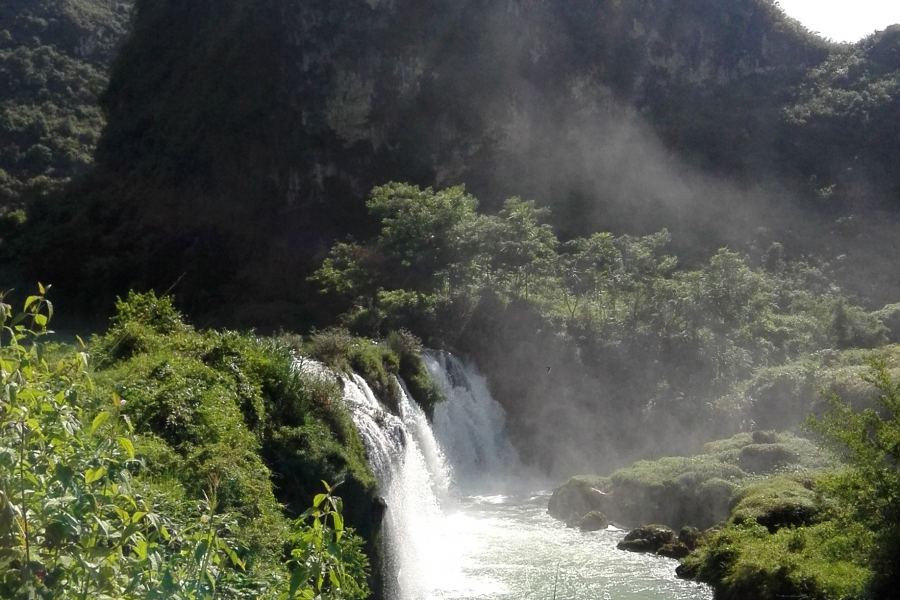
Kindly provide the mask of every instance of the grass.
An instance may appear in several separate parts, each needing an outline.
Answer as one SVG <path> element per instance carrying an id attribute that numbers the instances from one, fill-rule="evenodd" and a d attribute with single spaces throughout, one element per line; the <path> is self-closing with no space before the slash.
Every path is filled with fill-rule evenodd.
<path id="1" fill-rule="evenodd" d="M 707 544 L 685 559 L 681 573 L 691 573 L 695 579 L 715 584 L 718 598 L 725 600 L 748 598 L 763 600 L 792 597 L 826 600 L 862 598 L 872 574 L 865 564 L 867 546 L 871 540 L 871 533 L 846 528 L 833 521 L 802 528 L 784 528 L 772 533 L 764 526 L 749 520 L 741 524 L 732 525 L 713 535 Z"/>

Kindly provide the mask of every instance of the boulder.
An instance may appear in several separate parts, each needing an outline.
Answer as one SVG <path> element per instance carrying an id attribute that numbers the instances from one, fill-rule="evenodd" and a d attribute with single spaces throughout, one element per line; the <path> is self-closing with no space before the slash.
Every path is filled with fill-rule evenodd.
<path id="1" fill-rule="evenodd" d="M 661 546 L 656 553 L 661 556 L 677 559 L 681 559 L 687 556 L 691 551 L 687 545 L 679 541 L 677 541 Z"/>
<path id="2" fill-rule="evenodd" d="M 699 529 L 689 526 L 684 526 L 679 532 L 678 537 L 678 541 L 691 551 L 695 550 L 703 534 Z"/>
<path id="3" fill-rule="evenodd" d="M 784 477 L 776 477 L 746 488 L 742 491 L 732 512 L 731 522 L 737 524 L 752 521 L 764 526 L 772 533 L 782 528 L 806 526 L 818 522 L 821 517 L 821 508 L 816 493 L 800 482 Z"/>
<path id="4" fill-rule="evenodd" d="M 605 530 L 609 525 L 609 520 L 601 511 L 592 511 L 579 520 L 578 527 L 581 531 L 594 531 Z"/>
<path id="5" fill-rule="evenodd" d="M 655 553 L 659 551 L 662 547 L 670 544 L 677 543 L 675 532 L 665 525 L 653 524 L 639 527 L 629 532 L 625 537 L 617 546 L 618 549 L 627 551 Z"/>
<path id="6" fill-rule="evenodd" d="M 573 478 L 555 490 L 548 503 L 548 513 L 555 518 L 568 522 L 572 521 L 574 514 L 579 520 L 592 511 L 599 511 L 608 514 L 613 504 L 611 496 L 600 490 L 597 486 L 602 484 L 602 478 L 580 476 Z"/>

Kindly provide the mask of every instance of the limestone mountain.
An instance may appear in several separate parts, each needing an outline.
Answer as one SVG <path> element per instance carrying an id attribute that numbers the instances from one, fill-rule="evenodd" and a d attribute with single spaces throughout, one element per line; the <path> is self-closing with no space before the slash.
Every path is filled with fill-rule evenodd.
<path id="1" fill-rule="evenodd" d="M 109 122 L 98 145 L 94 174 L 59 197 L 33 206 L 34 231 L 54 231 L 52 242 L 42 239 L 36 269 L 75 295 L 87 276 L 94 292 L 113 293 L 135 286 L 165 288 L 184 272 L 180 290 L 189 310 L 227 312 L 230 302 L 243 304 L 238 320 L 256 323 L 272 312 L 304 321 L 311 312 L 306 275 L 334 239 L 373 231 L 362 203 L 372 186 L 395 180 L 440 187 L 464 182 L 490 212 L 515 194 L 552 208 L 554 224 L 563 237 L 601 230 L 644 233 L 668 226 L 677 243 L 703 254 L 724 244 L 762 243 L 753 232 L 781 227 L 775 238 L 791 233 L 785 222 L 833 221 L 877 209 L 896 210 L 900 178 L 896 133 L 900 124 L 900 28 L 891 28 L 853 45 L 835 45 L 805 30 L 768 0 L 434 0 L 137 0 L 132 33 L 116 59 L 101 105 Z M 86 258 L 78 274 L 62 258 L 75 255 Z M 258 306 L 249 309 L 244 292 L 253 288 Z"/>

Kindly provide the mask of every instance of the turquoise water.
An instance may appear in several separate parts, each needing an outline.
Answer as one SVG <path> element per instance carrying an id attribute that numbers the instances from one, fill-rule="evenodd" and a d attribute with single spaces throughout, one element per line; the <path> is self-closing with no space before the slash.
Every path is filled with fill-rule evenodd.
<path id="1" fill-rule="evenodd" d="M 548 494 L 530 495 L 469 496 L 456 501 L 456 507 L 446 511 L 435 540 L 444 550 L 442 559 L 428 569 L 435 585 L 428 597 L 435 598 L 509 600 L 540 599 L 575 600 L 630 599 L 709 600 L 713 595 L 707 586 L 676 579 L 674 572 L 677 560 L 616 550 L 616 545 L 627 532 L 613 528 L 598 532 L 581 532 L 551 518 L 546 512 Z"/>

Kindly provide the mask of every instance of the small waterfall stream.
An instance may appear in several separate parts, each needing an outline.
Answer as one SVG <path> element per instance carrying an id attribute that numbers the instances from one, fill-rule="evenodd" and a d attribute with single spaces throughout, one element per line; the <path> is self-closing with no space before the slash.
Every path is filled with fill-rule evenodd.
<path id="1" fill-rule="evenodd" d="M 365 381 L 357 375 L 342 376 L 344 398 L 362 438 L 387 508 L 383 532 L 385 559 L 386 596 L 388 600 L 474 599 L 517 600 L 521 598 L 583 600 L 600 598 L 705 599 L 712 597 L 707 588 L 674 579 L 674 561 L 617 551 L 614 545 L 625 533 L 614 529 L 588 534 L 566 529 L 546 515 L 547 492 L 532 492 L 548 487 L 529 477 L 505 431 L 505 412 L 491 397 L 485 380 L 474 368 L 445 353 L 428 353 L 423 355 L 429 373 L 442 388 L 447 399 L 436 407 L 432 425 L 401 383 L 397 415 L 391 414 L 377 399 Z"/>

